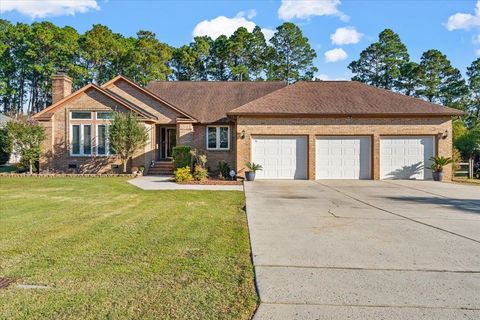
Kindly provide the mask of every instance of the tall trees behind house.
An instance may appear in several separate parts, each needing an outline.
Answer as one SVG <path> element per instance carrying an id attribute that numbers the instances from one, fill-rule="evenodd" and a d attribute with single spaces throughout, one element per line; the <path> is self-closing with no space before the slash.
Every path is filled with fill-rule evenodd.
<path id="1" fill-rule="evenodd" d="M 402 82 L 400 82 L 401 69 L 404 68 L 409 61 L 409 55 L 406 47 L 401 41 L 399 35 L 388 29 L 386 29 L 379 34 L 379 40 L 371 45 L 361 52 L 359 59 L 350 63 L 348 67 L 354 74 L 353 80 L 363 82 L 378 87 L 384 88 L 389 90 L 402 87 Z"/>
<path id="2" fill-rule="evenodd" d="M 59 27 L 49 22 L 26 24 L 20 23 L 14 24 L 0 18 L 0 111 L 14 113 L 19 111 L 38 112 L 51 103 L 51 75 L 61 70 L 66 71 L 74 80 L 74 90 L 90 83 L 102 84 L 120 73 L 145 86 L 151 80 L 227 80 L 246 81 L 283 80 L 292 83 L 299 80 L 311 80 L 317 70 L 313 64 L 316 54 L 299 27 L 288 22 L 279 26 L 272 38 L 268 42 L 258 25 L 250 32 L 242 26 L 229 37 L 223 35 L 213 39 L 207 36 L 195 37 L 191 43 L 174 48 L 158 40 L 152 31 L 140 30 L 135 37 L 126 37 L 114 32 L 104 25 L 97 24 L 83 34 L 70 27 Z M 480 83 L 479 58 L 467 69 L 467 82 L 463 79 L 459 70 L 453 67 L 447 57 L 439 51 L 433 49 L 426 51 L 418 62 L 411 61 L 406 46 L 394 31 L 387 29 L 379 33 L 379 39 L 361 52 L 359 59 L 350 63 L 349 68 L 354 74 L 353 79 L 383 88 L 464 110 L 469 112 L 468 124 L 472 125 L 478 121 L 480 110 Z"/>
<path id="3" fill-rule="evenodd" d="M 379 34 L 379 40 L 373 43 L 361 52 L 359 59 L 352 62 L 348 67 L 354 75 L 352 79 L 383 88 L 422 98 L 428 101 L 468 111 L 469 99 L 469 89 L 459 70 L 452 66 L 446 55 L 435 49 L 430 49 L 423 53 L 419 63 L 410 60 L 407 48 L 402 42 L 399 36 L 390 29 L 386 29 Z M 470 87 L 470 91 L 478 91 L 472 97 L 478 97 L 479 88 L 474 85 Z"/>
<path id="4" fill-rule="evenodd" d="M 284 80 L 291 82 L 301 79 L 312 79 L 314 71 L 313 60 L 316 55 L 299 28 L 293 24 L 286 23 L 279 27 L 269 44 L 260 28 L 256 27 L 250 32 L 242 26 L 229 37 L 223 35 L 213 40 L 209 36 L 195 37 L 191 43 L 175 49 L 159 41 L 152 31 L 140 30 L 135 37 L 125 37 L 100 24 L 93 25 L 91 29 L 82 34 L 70 27 L 58 27 L 49 22 L 26 24 L 21 23 L 13 24 L 6 20 L 0 20 L 0 111 L 15 113 L 23 110 L 31 113 L 40 111 L 51 103 L 51 76 L 58 71 L 64 71 L 73 78 L 75 90 L 89 83 L 102 84 L 120 73 L 143 85 L 153 80 L 235 80 L 239 81 Z"/>

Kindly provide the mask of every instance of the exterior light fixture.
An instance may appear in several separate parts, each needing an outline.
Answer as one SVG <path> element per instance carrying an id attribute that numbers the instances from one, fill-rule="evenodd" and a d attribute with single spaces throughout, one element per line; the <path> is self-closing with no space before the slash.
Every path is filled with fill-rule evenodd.
<path id="1" fill-rule="evenodd" d="M 245 130 L 242 130 L 240 136 L 241 139 L 245 139 L 245 134 L 246 134 Z"/>
<path id="2" fill-rule="evenodd" d="M 448 130 L 445 130 L 443 133 L 441 132 L 438 133 L 438 137 L 444 140 L 445 139 L 448 137 Z"/>

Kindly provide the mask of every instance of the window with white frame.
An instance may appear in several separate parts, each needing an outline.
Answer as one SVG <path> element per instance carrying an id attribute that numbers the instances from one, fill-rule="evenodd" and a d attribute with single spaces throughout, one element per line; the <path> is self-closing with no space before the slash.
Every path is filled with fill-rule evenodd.
<path id="1" fill-rule="evenodd" d="M 208 126 L 207 129 L 207 135 L 206 133 L 207 139 L 206 143 L 207 145 L 207 149 L 212 150 L 228 150 L 230 147 L 230 131 L 229 126 Z"/>
<path id="2" fill-rule="evenodd" d="M 72 124 L 70 128 L 70 132 L 71 138 L 70 136 L 71 146 L 70 151 L 71 155 L 77 156 L 90 155 L 92 154 L 92 124 Z"/>
<path id="3" fill-rule="evenodd" d="M 106 111 L 97 111 L 96 114 L 96 119 L 99 120 L 112 120 L 113 118 L 113 112 Z"/>
<path id="4" fill-rule="evenodd" d="M 96 150 L 96 154 L 99 156 L 105 156 L 115 154 L 114 150 L 111 147 L 109 143 L 109 125 L 105 124 L 97 124 L 97 128 L 96 145 L 97 149 Z"/>
<path id="5" fill-rule="evenodd" d="M 92 120 L 92 112 L 90 111 L 73 111 L 71 112 L 70 113 L 70 118 L 73 120 Z"/>

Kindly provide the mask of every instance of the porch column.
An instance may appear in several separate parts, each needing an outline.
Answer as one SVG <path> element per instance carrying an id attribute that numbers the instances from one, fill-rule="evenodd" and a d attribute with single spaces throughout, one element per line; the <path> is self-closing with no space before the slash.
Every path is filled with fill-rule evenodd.
<path id="1" fill-rule="evenodd" d="M 380 135 L 376 133 L 372 135 L 372 164 L 371 162 L 372 168 L 372 179 L 375 180 L 380 180 Z"/>

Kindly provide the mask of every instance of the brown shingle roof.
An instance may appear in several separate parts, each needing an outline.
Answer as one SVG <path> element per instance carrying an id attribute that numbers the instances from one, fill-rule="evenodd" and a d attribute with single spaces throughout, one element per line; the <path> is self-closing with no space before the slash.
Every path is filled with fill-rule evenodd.
<path id="1" fill-rule="evenodd" d="M 463 115 L 462 111 L 427 102 L 423 100 L 407 96 L 354 81 L 320 81 L 316 82 L 299 82 L 274 92 L 230 111 L 229 115 L 308 115 L 351 115 L 380 116 L 385 115 L 396 116 L 421 116 L 425 115 L 432 116 L 440 116 Z"/>
<path id="2" fill-rule="evenodd" d="M 225 121 L 227 112 L 286 86 L 286 83 L 282 81 L 274 82 L 257 82 L 209 81 L 153 81 L 148 84 L 146 89 L 194 117 L 202 123 L 208 123 Z"/>

